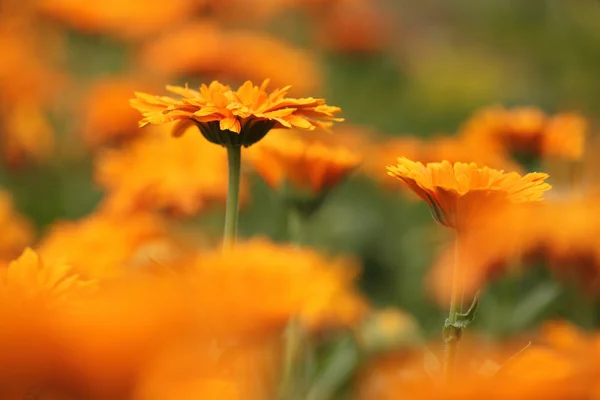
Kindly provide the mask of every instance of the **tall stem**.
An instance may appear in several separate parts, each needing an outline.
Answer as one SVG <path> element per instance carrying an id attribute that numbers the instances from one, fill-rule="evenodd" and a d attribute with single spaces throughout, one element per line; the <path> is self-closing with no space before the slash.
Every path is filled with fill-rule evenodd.
<path id="1" fill-rule="evenodd" d="M 226 206 L 225 223 L 223 237 L 223 250 L 226 251 L 232 249 L 235 243 L 237 231 L 239 204 L 240 177 L 241 173 L 241 145 L 226 144 L 228 161 L 228 189 Z"/>
<path id="2" fill-rule="evenodd" d="M 457 321 L 457 314 L 461 312 L 462 294 L 462 285 L 460 281 L 460 250 L 459 235 L 457 231 L 455 239 L 455 257 L 452 276 L 452 281 L 450 305 L 448 320 L 450 326 L 444 329 L 444 337 L 445 345 L 443 367 L 443 378 L 446 383 L 452 379 L 457 352 L 458 343 L 460 339 L 461 331 L 453 326 Z"/>

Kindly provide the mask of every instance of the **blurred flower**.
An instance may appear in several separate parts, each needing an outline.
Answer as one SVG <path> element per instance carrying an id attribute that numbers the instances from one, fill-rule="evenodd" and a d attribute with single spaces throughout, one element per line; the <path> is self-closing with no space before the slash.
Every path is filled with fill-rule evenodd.
<path id="1" fill-rule="evenodd" d="M 10 195 L 4 191 L 0 191 L 0 226 L 2 226 L 2 234 L 0 237 L 0 261 L 7 261 L 13 259 L 22 252 L 24 248 L 32 243 L 34 238 L 34 233 L 32 224 L 26 218 L 19 214 L 15 209 Z"/>
<path id="2" fill-rule="evenodd" d="M 59 48 L 52 32 L 43 31 L 29 7 L 21 3 L 15 4 L 3 3 L 3 9 L 0 15 L 0 46 L 2 50 L 0 64 L 0 101 L 3 105 L 0 114 L 2 118 L 0 140 L 1 154 L 9 165 L 18 165 L 27 160 L 45 160 L 54 148 L 54 134 L 47 113 L 54 100 L 54 96 L 62 85 L 64 78 L 53 67 Z"/>
<path id="3" fill-rule="evenodd" d="M 164 126 L 151 134 L 145 135 L 121 149 L 109 150 L 99 156 L 96 168 L 96 181 L 108 193 L 103 205 L 106 210 L 126 215 L 139 210 L 166 210 L 176 215 L 190 216 L 199 213 L 216 204 L 224 204 L 227 194 L 227 157 L 225 151 L 212 145 L 198 134 L 188 134 L 175 141 L 170 134 L 170 126 Z M 246 197 L 245 183 L 242 187 L 242 200 Z M 157 160 L 160 160 L 160 168 L 157 168 Z"/>
<path id="4" fill-rule="evenodd" d="M 164 248 L 167 242 L 165 228 L 156 216 L 140 213 L 131 213 L 126 216 L 109 214 L 105 212 L 93 214 L 77 221 L 55 223 L 36 248 L 45 260 L 61 260 L 72 266 L 81 276 L 107 279 L 121 275 L 149 262 L 149 258 L 140 260 L 139 255 L 155 247 Z"/>
<path id="5" fill-rule="evenodd" d="M 48 306 L 67 301 L 71 297 L 76 297 L 86 293 L 90 293 L 95 287 L 95 282 L 83 279 L 68 265 L 59 262 L 47 263 L 32 249 L 26 248 L 20 257 L 14 261 L 10 262 L 7 268 L 0 270 L 0 285 L 2 289 L 2 296 L 16 303 L 30 301 L 41 301 Z"/>
<path id="6" fill-rule="evenodd" d="M 443 225 L 460 230 L 464 228 L 472 214 L 483 207 L 493 208 L 499 204 L 507 202 L 513 203 L 536 202 L 542 200 L 543 193 L 552 187 L 543 181 L 549 176 L 542 173 L 532 173 L 522 176 L 515 172 L 506 174 L 502 171 L 491 169 L 487 167 L 479 167 L 475 164 L 457 163 L 453 165 L 446 160 L 439 163 L 429 163 L 425 165 L 400 156 L 397 166 L 388 166 L 388 174 L 401 180 L 429 205 L 434 219 Z"/>
<path id="7" fill-rule="evenodd" d="M 480 143 L 489 143 L 501 152 L 518 153 L 544 157 L 555 157 L 573 160 L 581 159 L 588 132 L 588 126 L 587 121 L 577 114 L 566 113 L 548 117 L 539 109 L 531 107 L 527 107 L 508 109 L 496 106 L 483 109 L 474 114 L 464 125 L 461 130 L 461 135 Z"/>
<path id="8" fill-rule="evenodd" d="M 167 86 L 167 90 L 184 98 L 179 100 L 169 97 L 154 96 L 142 93 L 136 93 L 136 98 L 131 100 L 131 105 L 143 114 L 143 118 L 140 122 L 140 128 L 149 124 L 160 124 L 172 121 L 183 121 L 173 132 L 177 137 L 191 124 L 197 125 L 204 137 L 211 142 L 223 145 L 230 142 L 237 143 L 247 147 L 263 138 L 272 128 L 296 128 L 310 130 L 330 127 L 333 121 L 343 121 L 333 116 L 342 110 L 338 107 L 328 106 L 323 99 L 307 98 L 294 99 L 285 97 L 290 87 L 276 90 L 269 95 L 265 91 L 269 81 L 265 80 L 261 86 L 255 86 L 248 80 L 234 92 L 230 87 L 214 81 L 208 86 L 202 84 L 199 92 L 185 87 Z"/>
<path id="9" fill-rule="evenodd" d="M 270 135 L 252 149 L 249 158 L 254 167 L 264 181 L 273 189 L 279 191 L 283 190 L 288 184 L 298 191 L 308 193 L 308 197 L 317 197 L 337 185 L 360 164 L 361 160 L 359 155 L 342 146 L 330 146 L 322 142 L 298 135 L 294 137 L 289 137 L 278 131 L 273 131 Z"/>
<path id="10" fill-rule="evenodd" d="M 145 84 L 138 79 L 123 77 L 115 78 L 108 78 L 98 81 L 89 88 L 81 111 L 83 123 L 82 132 L 85 142 L 92 147 L 136 137 L 139 133 L 137 125 L 139 114 L 127 104 L 134 91 Z"/>
<path id="11" fill-rule="evenodd" d="M 139 63 L 146 69 L 171 76 L 205 75 L 224 80 L 243 82 L 247 79 L 256 81 L 269 77 L 272 83 L 280 87 L 290 84 L 298 93 L 305 93 L 318 89 L 320 82 L 320 71 L 314 56 L 307 51 L 293 46 L 280 39 L 253 31 L 225 31 L 213 22 L 205 21 L 197 21 L 185 25 L 175 30 L 170 31 L 143 47 L 139 55 Z M 202 44 L 202 51 L 190 51 L 200 40 Z M 232 62 L 232 54 L 243 63 Z M 273 57 L 277 57 L 277 62 L 273 63 Z M 165 58 L 163 54 L 170 54 Z"/>
<path id="12" fill-rule="evenodd" d="M 541 259 L 559 276 L 567 278 L 577 278 L 578 282 L 596 294 L 600 288 L 600 212 L 595 197 L 582 200 L 553 200 L 534 206 L 497 208 L 495 212 L 478 215 L 464 229 L 464 237 L 460 245 L 460 261 L 464 272 L 463 289 L 466 295 L 470 295 L 481 288 L 486 282 L 501 273 L 507 273 L 516 261 L 520 267 L 535 265 L 533 261 Z M 453 265 L 453 246 L 448 246 L 436 263 L 431 279 L 433 292 L 442 299 L 449 293 L 450 287 L 447 281 Z"/>
<path id="13" fill-rule="evenodd" d="M 383 9 L 381 2 L 369 0 L 336 0 L 324 7 L 320 5 L 315 13 L 316 23 L 312 23 L 317 29 L 316 35 L 317 40 L 321 41 L 325 47 L 334 51 L 348 53 L 372 53 L 382 51 L 387 44 L 390 36 L 391 21 Z"/>
<path id="14" fill-rule="evenodd" d="M 198 2 L 187 0 L 175 0 L 170 2 L 168 7 L 156 2 L 148 2 L 141 11 L 138 4 L 116 0 L 108 0 L 98 4 L 94 4 L 83 0 L 41 0 L 38 5 L 40 12 L 73 28 L 82 32 L 92 34 L 106 34 L 125 39 L 142 38 L 151 34 L 170 27 L 187 18 L 198 6 Z"/>
<path id="15" fill-rule="evenodd" d="M 541 151 L 544 157 L 553 157 L 571 160 L 580 160 L 583 156 L 587 138 L 589 135 L 589 124 L 587 120 L 580 115 L 575 113 L 562 113 L 551 117 L 548 121 L 542 138 Z"/>
<path id="16" fill-rule="evenodd" d="M 310 250 L 275 244 L 262 239 L 238 243 L 234 249 L 226 253 L 215 251 L 201 255 L 188 263 L 190 271 L 183 276 L 191 286 L 193 292 L 199 295 L 193 300 L 202 312 L 200 319 L 214 332 L 272 332 L 284 327 L 290 318 L 296 316 L 310 329 L 324 329 L 341 325 L 353 325 L 361 319 L 366 309 L 364 299 L 352 288 L 357 272 L 350 260 L 341 258 L 330 259 Z"/>

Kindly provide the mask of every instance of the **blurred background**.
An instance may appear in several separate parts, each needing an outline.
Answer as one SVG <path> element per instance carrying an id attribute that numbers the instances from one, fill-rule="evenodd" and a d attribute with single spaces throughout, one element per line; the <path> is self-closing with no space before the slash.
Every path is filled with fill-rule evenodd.
<path id="1" fill-rule="evenodd" d="M 292 85 L 291 96 L 325 97 L 328 104 L 340 106 L 346 121 L 334 130 L 342 146 L 348 132 L 381 141 L 396 137 L 436 141 L 441 135 L 452 137 L 478 109 L 495 105 L 537 107 L 545 113 L 576 112 L 584 116 L 593 128 L 598 110 L 600 55 L 600 2 L 592 0 L 422 0 L 188 0 L 152 1 L 0 0 L 0 185 L 13 196 L 16 209 L 32 221 L 39 239 L 58 221 L 75 220 L 91 213 L 105 194 L 95 178 L 95 166 L 105 149 L 114 149 L 144 133 L 136 128 L 139 116 L 127 103 L 136 90 L 162 94 L 165 84 L 197 85 L 217 79 L 234 87 L 249 79 L 257 84 L 270 77 L 272 88 Z M 438 338 L 445 313 L 427 293 L 425 276 L 449 233 L 433 221 L 426 206 L 393 188 L 396 183 L 386 176 L 384 154 L 369 151 L 370 162 L 380 163 L 380 180 L 372 172 L 358 171 L 334 190 L 307 228 L 308 243 L 324 251 L 357 255 L 364 263 L 360 285 L 375 305 L 399 307 L 414 315 L 429 335 Z M 494 338 L 537 326 L 542 319 L 563 316 L 589 328 L 597 324 L 600 310 L 577 290 L 552 279 L 540 267 L 517 277 L 501 278 L 485 293 L 476 325 L 487 335 Z M 280 241 L 285 238 L 281 222 L 284 211 L 259 176 L 250 175 L 248 200 L 243 206 L 239 230 L 242 236 L 266 235 Z M 218 237 L 222 229 L 223 207 L 219 206 L 179 219 L 179 226 Z M 543 164 L 530 159 L 521 165 L 526 170 Z M 163 161 L 158 153 L 153 163 L 159 170 Z"/>

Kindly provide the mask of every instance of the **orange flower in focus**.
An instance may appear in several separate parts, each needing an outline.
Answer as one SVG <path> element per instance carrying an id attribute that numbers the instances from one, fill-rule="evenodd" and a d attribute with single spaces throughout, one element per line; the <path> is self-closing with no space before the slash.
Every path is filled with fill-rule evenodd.
<path id="1" fill-rule="evenodd" d="M 485 167 L 479 167 L 475 164 L 457 163 L 453 165 L 447 161 L 439 163 L 429 163 L 425 165 L 400 157 L 397 166 L 388 166 L 388 174 L 401 180 L 415 193 L 429 204 L 433 216 L 436 221 L 451 228 L 462 229 L 474 212 L 486 207 L 491 208 L 507 202 L 514 203 L 536 202 L 542 200 L 544 192 L 550 189 L 550 185 L 543 181 L 549 176 L 543 173 L 532 173 L 522 176 L 515 172 L 506 174 L 500 170 L 496 170 Z"/>
<path id="2" fill-rule="evenodd" d="M 160 124 L 172 121 L 183 121 L 183 128 L 174 130 L 174 134 L 181 134 L 190 123 L 196 124 L 206 139 L 214 143 L 223 145 L 232 142 L 247 147 L 261 139 L 273 128 L 295 128 L 307 130 L 313 130 L 317 128 L 327 128 L 335 121 L 343 121 L 333 116 L 342 110 L 338 107 L 328 106 L 323 99 L 307 98 L 296 99 L 285 97 L 290 87 L 276 90 L 269 94 L 265 91 L 269 81 L 265 80 L 259 88 L 248 81 L 235 90 L 216 81 L 207 86 L 203 84 L 198 91 L 185 87 L 167 86 L 169 92 L 182 96 L 181 99 L 157 96 L 136 92 L 136 98 L 131 100 L 131 105 L 143 114 L 143 118 L 140 122 L 140 128 L 149 124 Z"/>
<path id="3" fill-rule="evenodd" d="M 167 210 L 176 215 L 194 215 L 216 204 L 224 204 L 227 194 L 227 157 L 225 152 L 209 143 L 199 135 L 185 135 L 176 141 L 170 137 L 170 129 L 167 127 L 151 135 L 145 135 L 122 149 L 109 150 L 99 157 L 96 164 L 96 182 L 108 192 L 103 207 L 108 211 L 126 215 L 139 210 Z M 246 195 L 245 184 L 242 188 L 242 200 Z M 157 169 L 157 160 L 161 161 Z"/>
<path id="4" fill-rule="evenodd" d="M 152 215 L 135 213 L 129 214 L 125 217 L 103 213 L 96 213 L 81 220 L 70 222 L 60 222 L 54 225 L 39 245 L 37 249 L 45 260 L 62 260 L 75 268 L 77 272 L 87 277 L 104 278 L 112 278 L 120 275 L 138 266 L 151 261 L 143 254 L 150 254 L 155 248 L 164 249 L 167 243 L 165 229 L 158 218 Z"/>
<path id="5" fill-rule="evenodd" d="M 25 247 L 31 244 L 34 238 L 33 226 L 26 218 L 17 213 L 14 207 L 11 196 L 7 192 L 0 191 L 0 226 L 2 226 L 2 234 L 0 238 L 0 261 L 7 261 L 12 259 L 19 255 Z"/>
<path id="6" fill-rule="evenodd" d="M 475 218 L 464 229 L 465 240 L 461 240 L 461 264 L 464 271 L 463 286 L 466 295 L 471 295 L 488 281 L 499 274 L 510 270 L 512 263 L 521 260 L 520 266 L 534 265 L 533 260 L 542 259 L 560 277 L 573 278 L 590 291 L 597 294 L 600 289 L 600 213 L 595 197 L 584 200 L 554 200 L 532 207 L 526 206 L 498 208 L 492 213 L 483 213 Z M 448 280 L 453 267 L 454 246 L 449 246 L 443 252 L 435 266 L 431 278 L 432 289 L 436 297 L 445 298 L 451 289 Z"/>
<path id="7" fill-rule="evenodd" d="M 344 259 L 327 259 L 312 251 L 291 246 L 277 245 L 261 239 L 238 243 L 234 249 L 223 254 L 220 250 L 201 255 L 189 263 L 190 273 L 185 275 L 185 280 L 190 283 L 192 292 L 198 294 L 194 301 L 201 311 L 203 324 L 212 332 L 246 332 L 277 331 L 285 326 L 289 319 L 297 315 L 309 329 L 320 329 L 340 325 L 353 325 L 361 319 L 366 309 L 365 302 L 353 287 L 357 272 L 353 264 Z"/>
<path id="8" fill-rule="evenodd" d="M 103 144 L 135 137 L 139 132 L 137 125 L 140 115 L 127 104 L 133 92 L 143 84 L 133 79 L 121 78 L 113 78 L 99 81 L 88 90 L 87 97 L 83 105 L 82 116 L 83 122 L 82 133 L 87 144 L 93 147 Z"/>
<path id="9" fill-rule="evenodd" d="M 361 163 L 361 159 L 359 155 L 343 147 L 327 145 L 319 141 L 312 141 L 307 138 L 296 137 L 289 138 L 280 132 L 272 132 L 269 136 L 251 150 L 249 159 L 263 180 L 274 190 L 282 190 L 287 183 L 294 188 L 315 197 L 336 186 Z"/>
<path id="10" fill-rule="evenodd" d="M 95 4 L 82 0 L 41 0 L 38 6 L 42 13 L 71 27 L 84 33 L 101 34 L 108 34 L 120 38 L 131 39 L 144 37 L 163 29 L 168 28 L 188 17 L 198 6 L 198 2 L 187 0 L 175 0 L 170 2 L 168 8 L 158 2 L 146 2 L 142 11 L 137 3 L 117 0 L 108 0 Z"/>
<path id="11" fill-rule="evenodd" d="M 202 75 L 215 77 L 219 79 L 243 82 L 247 79 L 258 81 L 268 76 L 273 84 L 280 87 L 290 84 L 300 94 L 315 90 L 319 87 L 321 78 L 318 64 L 313 55 L 278 38 L 252 31 L 224 31 L 211 21 L 197 21 L 185 25 L 175 30 L 169 31 L 143 48 L 139 56 L 139 64 L 158 73 L 177 76 Z M 190 51 L 198 42 L 202 42 L 202 51 Z M 232 62 L 232 54 L 243 63 Z M 277 57 L 277 62 L 273 63 L 273 57 Z M 232 8 L 228 8 L 226 12 L 231 13 Z M 169 53 L 169 58 L 163 55 Z"/>

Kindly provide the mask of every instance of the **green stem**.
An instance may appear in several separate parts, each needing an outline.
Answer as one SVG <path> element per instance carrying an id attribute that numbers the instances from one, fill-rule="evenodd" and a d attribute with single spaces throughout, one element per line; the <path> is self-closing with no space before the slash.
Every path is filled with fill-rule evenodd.
<path id="1" fill-rule="evenodd" d="M 228 189 L 226 205 L 225 223 L 223 237 L 223 250 L 226 251 L 232 249 L 235 243 L 237 231 L 239 204 L 240 177 L 241 173 L 241 145 L 226 144 L 228 160 Z"/>
<path id="2" fill-rule="evenodd" d="M 456 360 L 458 344 L 461 334 L 461 330 L 453 326 L 457 321 L 457 314 L 461 312 L 462 292 L 462 286 L 459 282 L 460 275 L 459 242 L 459 235 L 457 231 L 455 242 L 455 260 L 453 268 L 451 294 L 449 316 L 447 321 L 449 326 L 444 331 L 444 337 L 445 345 L 442 375 L 445 382 L 450 381 L 454 372 L 455 360 Z"/>

